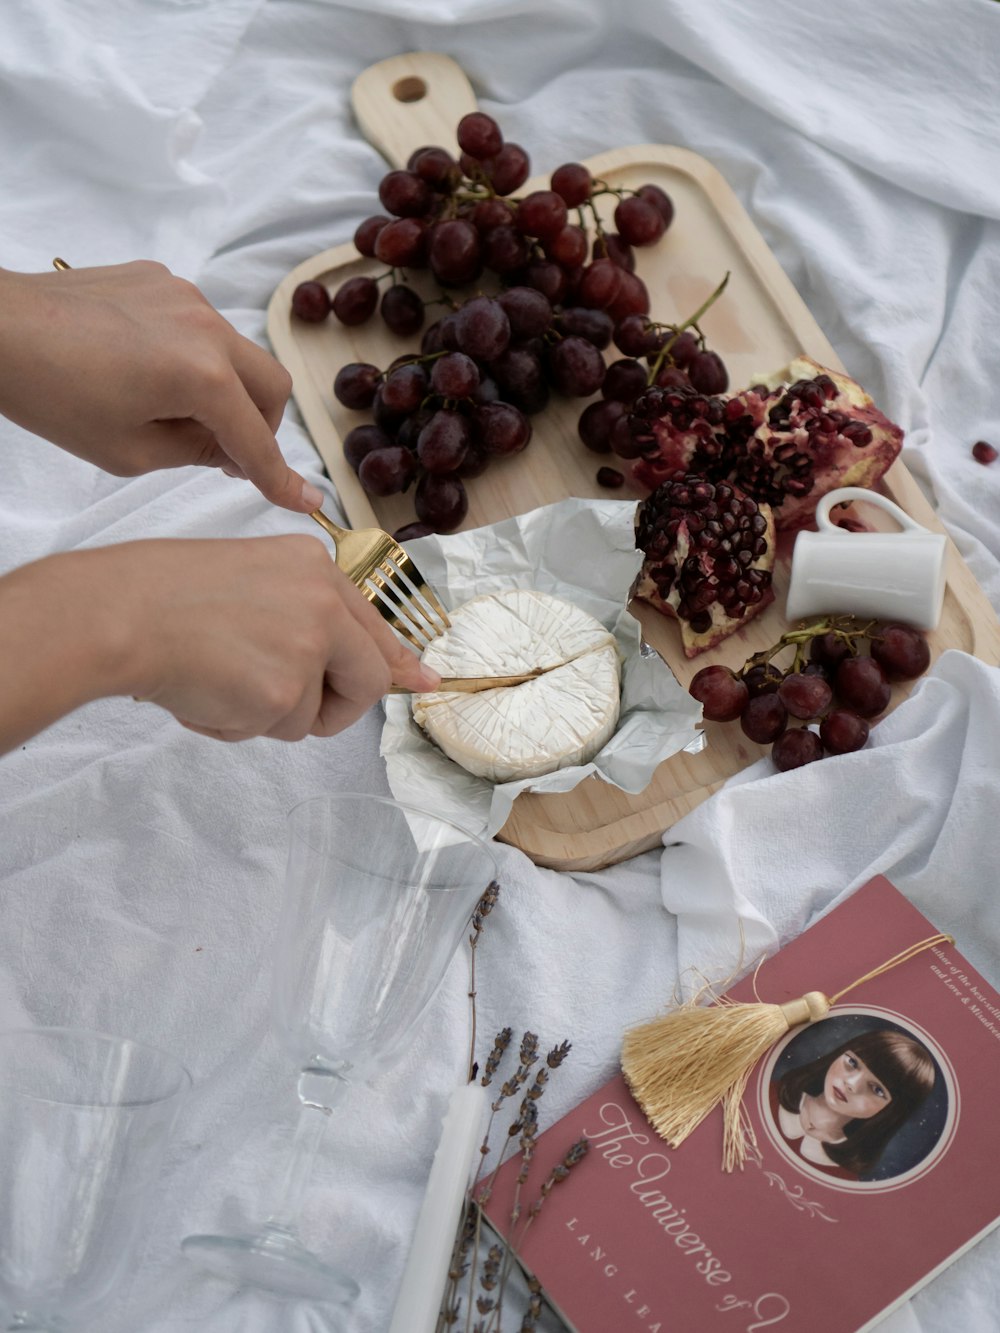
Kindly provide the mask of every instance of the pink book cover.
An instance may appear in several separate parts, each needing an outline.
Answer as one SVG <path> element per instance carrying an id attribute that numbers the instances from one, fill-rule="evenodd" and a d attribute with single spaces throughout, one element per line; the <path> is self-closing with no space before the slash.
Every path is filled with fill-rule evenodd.
<path id="1" fill-rule="evenodd" d="M 539 1137 L 529 1179 L 519 1188 L 523 1219 L 554 1163 L 581 1137 L 589 1139 L 589 1153 L 549 1195 L 518 1245 L 518 1260 L 540 1280 L 549 1303 L 576 1333 L 758 1333 L 762 1330 L 856 1333 L 872 1326 L 1000 1221 L 1000 1155 L 996 1150 L 996 1108 L 1000 1099 L 1000 996 L 951 945 L 935 946 L 852 991 L 817 1023 L 791 1030 L 755 1066 L 744 1101 L 758 1145 L 741 1171 L 721 1170 L 722 1116 L 716 1109 L 676 1151 L 657 1136 L 619 1075 Z M 877 877 L 772 957 L 752 976 L 729 991 L 730 998 L 780 1004 L 816 989 L 832 995 L 937 929 L 883 877 Z M 502 1166 L 485 1214 L 506 1235 L 520 1159 Z"/>

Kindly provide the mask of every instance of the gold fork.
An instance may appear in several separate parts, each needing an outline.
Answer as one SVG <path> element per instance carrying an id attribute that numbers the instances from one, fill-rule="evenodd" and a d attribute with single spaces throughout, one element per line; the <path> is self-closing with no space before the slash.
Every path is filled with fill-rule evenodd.
<path id="1" fill-rule="evenodd" d="M 450 620 L 433 590 L 402 546 L 381 529 L 371 528 L 351 531 L 335 524 L 318 508 L 309 514 L 334 540 L 336 563 L 398 633 L 420 652 L 450 624 Z"/>

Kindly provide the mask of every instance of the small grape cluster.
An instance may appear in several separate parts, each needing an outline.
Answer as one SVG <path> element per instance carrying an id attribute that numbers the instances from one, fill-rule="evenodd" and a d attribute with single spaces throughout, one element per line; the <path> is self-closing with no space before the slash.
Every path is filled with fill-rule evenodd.
<path id="1" fill-rule="evenodd" d="M 772 761 L 782 772 L 828 756 L 860 750 L 868 740 L 871 722 L 888 708 L 893 682 L 914 679 L 928 669 L 931 651 L 923 633 L 902 623 L 858 622 L 852 616 L 828 617 L 785 633 L 772 647 L 752 655 L 738 672 L 718 663 L 701 669 L 692 678 L 688 692 L 701 703 L 706 720 L 724 722 L 739 719 L 744 734 L 755 743 L 770 744 Z M 785 668 L 776 665 L 774 658 L 794 645 L 794 660 Z"/>
<path id="2" fill-rule="evenodd" d="M 346 408 L 372 411 L 372 422 L 354 427 L 344 439 L 345 456 L 369 494 L 385 497 L 414 487 L 415 522 L 396 532 L 397 537 L 453 531 L 468 513 L 467 481 L 483 472 L 492 460 L 525 449 L 532 435 L 530 417 L 546 408 L 552 391 L 569 398 L 603 395 L 584 410 L 578 427 L 583 444 L 599 454 L 629 444 L 626 415 L 637 395 L 651 383 L 688 383 L 703 392 L 721 392 L 729 383 L 721 358 L 707 349 L 694 317 L 678 326 L 650 319 L 650 294 L 636 270 L 635 248 L 657 243 L 674 219 L 673 202 L 655 183 L 628 190 L 596 179 L 581 163 L 567 162 L 552 172 L 548 188 L 513 197 L 529 176 L 530 160 L 522 146 L 505 141 L 497 122 L 482 112 L 466 114 L 457 125 L 458 157 L 438 145 L 417 149 L 403 168 L 385 174 L 378 193 L 385 212 L 364 219 L 353 236 L 358 253 L 388 266 L 379 277 L 354 276 L 330 293 L 321 281 L 302 282 L 292 292 L 292 312 L 298 319 L 319 323 L 331 313 L 348 327 L 364 323 L 378 312 L 391 333 L 408 338 L 421 332 L 420 352 L 401 356 L 384 369 L 359 361 L 342 367 L 334 381 L 334 395 Z M 426 302 L 406 279 L 407 271 L 428 270 L 443 294 Z M 595 200 L 614 198 L 614 231 L 605 228 Z M 617 468 L 600 467 L 598 483 L 614 489 L 625 482 Z M 488 273 L 499 290 L 467 292 Z M 624 356 L 608 366 L 604 354 L 613 342 Z M 426 326 L 427 310 L 439 303 L 441 316 Z"/>

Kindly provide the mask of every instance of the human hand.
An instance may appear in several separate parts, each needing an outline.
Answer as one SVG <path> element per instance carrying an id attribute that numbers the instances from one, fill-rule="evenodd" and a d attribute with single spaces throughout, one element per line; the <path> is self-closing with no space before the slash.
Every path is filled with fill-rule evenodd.
<path id="1" fill-rule="evenodd" d="M 260 735 L 286 740 L 332 735 L 351 725 L 394 684 L 420 689 L 436 688 L 440 677 L 399 641 L 379 614 L 332 560 L 322 541 L 309 535 L 212 541 L 155 541 L 131 543 L 123 561 L 107 555 L 120 568 L 112 586 L 130 626 L 131 648 L 121 690 L 162 706 L 190 729 L 221 740 L 237 741 Z"/>
<path id="2" fill-rule="evenodd" d="M 158 469 L 196 464 L 221 468 L 231 476 L 246 477 L 273 503 L 302 513 L 319 507 L 323 495 L 286 464 L 274 437 L 291 389 L 290 375 L 270 354 L 237 332 L 210 304 L 196 287 L 155 262 L 139 261 L 118 265 L 35 274 L 0 271 L 0 412 L 33 432 L 117 476 L 132 476 Z"/>
<path id="3" fill-rule="evenodd" d="M 398 640 L 381 616 L 334 563 L 321 539 L 300 535 L 241 539 L 139 541 L 57 555 L 27 565 L 0 579 L 0 617 L 9 651 L 0 656 L 0 754 L 74 709 L 101 696 L 132 695 L 162 706 L 192 731 L 230 742 L 260 735 L 286 740 L 332 735 L 351 725 L 395 683 L 411 689 L 435 689 L 441 678 Z"/>

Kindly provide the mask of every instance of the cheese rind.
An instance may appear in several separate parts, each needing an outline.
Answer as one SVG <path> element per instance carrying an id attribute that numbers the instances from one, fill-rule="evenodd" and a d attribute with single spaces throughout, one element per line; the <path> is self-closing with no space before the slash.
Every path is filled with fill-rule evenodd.
<path id="1" fill-rule="evenodd" d="M 441 692 L 414 695 L 413 716 L 422 729 L 450 758 L 471 773 L 498 783 L 535 777 L 590 760 L 614 734 L 620 710 L 620 659 L 616 640 L 594 617 L 560 598 L 532 590 L 515 589 L 474 598 L 450 614 L 452 627 L 433 641 L 423 654 L 423 661 L 446 676 L 508 675 L 544 668 L 546 673 L 521 685 L 473 693 Z"/>

